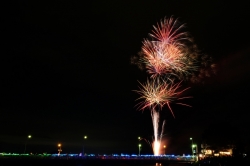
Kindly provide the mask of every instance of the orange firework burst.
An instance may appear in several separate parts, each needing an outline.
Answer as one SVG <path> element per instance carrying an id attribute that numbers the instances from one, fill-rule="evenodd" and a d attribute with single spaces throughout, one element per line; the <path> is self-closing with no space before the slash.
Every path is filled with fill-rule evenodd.
<path id="1" fill-rule="evenodd" d="M 182 72 L 180 71 L 186 72 L 186 70 L 188 65 L 185 60 L 186 58 L 185 56 L 187 55 L 180 46 L 173 44 L 168 44 L 168 45 L 164 47 L 156 46 L 151 42 L 149 41 L 145 41 L 142 50 L 144 54 L 142 58 L 143 63 L 145 63 L 148 70 L 148 73 L 152 74 L 152 77 L 156 77 L 156 76 L 164 74 L 168 74 L 176 72 Z"/>
<path id="2" fill-rule="evenodd" d="M 164 74 L 173 74 L 181 76 L 190 74 L 190 70 L 191 71 L 197 70 L 197 66 L 195 66 L 196 60 L 190 56 L 189 50 L 184 43 L 189 40 L 188 36 L 186 32 L 181 32 L 181 30 L 184 26 L 183 24 L 179 24 L 177 18 L 175 21 L 172 17 L 169 19 L 165 19 L 154 27 L 153 33 L 151 34 L 152 40 L 145 39 L 143 42 L 142 51 L 144 55 L 142 58 L 142 62 L 146 64 L 146 67 L 151 75 L 151 77 L 155 77 Z"/>
<path id="3" fill-rule="evenodd" d="M 165 19 L 159 23 L 157 23 L 157 26 L 153 26 L 154 29 L 151 34 L 149 34 L 154 40 L 155 38 L 155 42 L 161 42 L 162 44 L 177 43 L 181 44 L 182 39 L 183 40 L 187 40 L 188 38 L 187 32 L 181 32 L 182 30 L 185 26 L 184 24 L 179 24 L 181 23 L 177 20 L 179 19 L 175 19 L 172 17 L 168 18 L 170 19 Z"/>
<path id="4" fill-rule="evenodd" d="M 171 83 L 169 84 L 168 84 L 164 81 L 159 80 L 161 79 L 154 79 L 152 80 L 146 80 L 148 81 L 144 84 L 142 84 L 139 82 L 141 86 L 139 91 L 136 90 L 137 93 L 141 95 L 142 96 L 138 98 L 138 100 L 142 99 L 143 101 L 142 100 L 139 104 L 138 102 L 138 107 L 140 110 L 144 110 L 145 108 L 149 108 L 152 110 L 153 110 L 157 107 L 155 106 L 160 106 L 161 110 L 164 105 L 167 105 L 171 112 L 174 117 L 175 117 L 170 105 L 171 102 L 185 98 L 191 98 L 189 97 L 185 97 L 179 98 L 180 94 L 189 88 L 183 89 L 185 90 L 178 91 L 180 88 L 180 83 L 176 84 Z M 188 105 L 181 103 L 175 103 L 178 104 L 189 106 L 190 105 Z"/>

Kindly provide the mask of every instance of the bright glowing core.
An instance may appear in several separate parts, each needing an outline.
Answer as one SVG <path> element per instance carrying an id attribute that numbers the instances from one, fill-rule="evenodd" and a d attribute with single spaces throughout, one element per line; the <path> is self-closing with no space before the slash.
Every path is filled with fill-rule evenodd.
<path id="1" fill-rule="evenodd" d="M 154 144 L 154 155 L 157 155 L 155 156 L 159 155 L 160 151 L 160 142 L 159 141 L 155 141 Z"/>

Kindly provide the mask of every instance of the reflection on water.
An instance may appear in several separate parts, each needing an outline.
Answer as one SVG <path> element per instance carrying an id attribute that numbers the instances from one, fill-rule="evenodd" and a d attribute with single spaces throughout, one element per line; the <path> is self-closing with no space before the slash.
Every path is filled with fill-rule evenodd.
<path id="1" fill-rule="evenodd" d="M 176 163 L 166 164 L 162 163 L 164 164 L 160 163 L 156 163 L 155 165 L 150 164 L 152 165 L 137 165 L 140 166 L 189 166 L 192 164 L 182 163 Z M 128 165 L 126 165 L 126 166 L 130 166 Z M 125 166 L 125 165 L 124 165 L 124 166 Z"/>

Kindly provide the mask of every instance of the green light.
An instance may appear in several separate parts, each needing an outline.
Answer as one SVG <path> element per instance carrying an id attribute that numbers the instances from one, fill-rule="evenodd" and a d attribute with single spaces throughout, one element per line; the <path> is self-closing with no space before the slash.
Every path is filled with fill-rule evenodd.
<path id="1" fill-rule="evenodd" d="M 87 136 L 84 136 L 84 139 L 87 139 Z"/>

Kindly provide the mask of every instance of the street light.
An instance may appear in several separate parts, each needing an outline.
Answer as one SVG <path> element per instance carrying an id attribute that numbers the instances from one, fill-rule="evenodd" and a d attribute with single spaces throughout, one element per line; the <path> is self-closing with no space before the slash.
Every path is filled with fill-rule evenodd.
<path id="1" fill-rule="evenodd" d="M 62 146 L 59 142 L 58 147 L 58 156 L 59 156 L 62 150 L 61 147 Z"/>
<path id="2" fill-rule="evenodd" d="M 167 145 L 162 146 L 164 147 L 164 156 L 166 153 L 165 152 L 166 146 Z"/>
<path id="3" fill-rule="evenodd" d="M 87 135 L 86 135 L 83 137 L 85 141 L 87 139 Z M 83 157 L 84 155 L 84 140 L 83 142 Z"/>
<path id="4" fill-rule="evenodd" d="M 26 147 L 27 145 L 28 139 L 32 139 L 30 138 L 33 136 L 29 135 L 28 134 L 27 139 L 25 143 L 24 153 L 24 155 L 26 151 Z"/>
<path id="5" fill-rule="evenodd" d="M 192 147 L 192 149 L 196 148 L 195 149 L 196 160 L 198 161 L 198 148 L 197 144 L 193 144 Z M 194 151 L 195 150 L 193 150 L 193 151 Z"/>
<path id="6" fill-rule="evenodd" d="M 190 139 L 192 142 L 191 146 L 192 154 L 192 158 L 193 156 L 193 140 L 191 136 Z"/>
<path id="7" fill-rule="evenodd" d="M 139 149 L 139 156 L 140 156 L 141 144 L 138 145 Z"/>
<path id="8" fill-rule="evenodd" d="M 197 145 L 195 144 L 192 145 L 192 148 L 194 153 L 194 148 L 197 149 Z M 196 150 L 195 151 L 196 153 Z"/>

